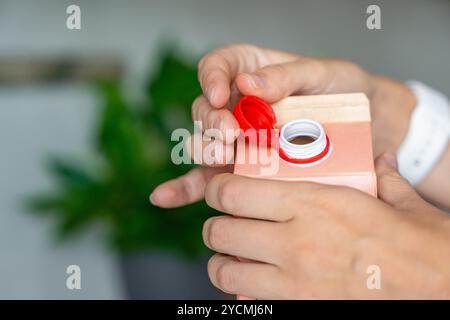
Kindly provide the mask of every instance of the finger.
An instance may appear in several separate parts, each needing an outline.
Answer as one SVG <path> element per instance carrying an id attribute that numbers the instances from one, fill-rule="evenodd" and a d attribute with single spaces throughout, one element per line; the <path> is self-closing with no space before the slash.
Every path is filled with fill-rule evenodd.
<path id="1" fill-rule="evenodd" d="M 210 167 L 223 167 L 232 164 L 234 159 L 234 144 L 224 144 L 221 140 L 216 138 L 219 135 L 217 131 L 213 132 L 208 131 L 214 131 L 214 129 L 209 129 L 205 132 L 209 134 L 196 133 L 188 138 L 186 142 L 186 147 L 192 160 L 197 164 Z"/>
<path id="2" fill-rule="evenodd" d="M 233 143 L 238 135 L 239 126 L 231 111 L 226 108 L 219 109 L 212 107 L 204 96 L 199 96 L 194 102 L 192 108 L 192 117 L 194 122 L 197 122 L 197 125 L 201 125 L 202 130 L 204 131 L 208 129 L 215 129 L 220 132 L 219 139 L 228 144 Z"/>
<path id="3" fill-rule="evenodd" d="M 291 219 L 300 211 L 307 208 L 313 202 L 315 195 L 314 191 L 323 188 L 323 185 L 306 182 L 295 182 L 259 179 L 229 174 L 220 174 L 211 179 L 206 188 L 205 195 L 205 200 L 209 206 L 223 212 L 237 216 L 275 221 L 287 221 Z"/>
<path id="4" fill-rule="evenodd" d="M 170 180 L 160 185 L 154 190 L 150 196 L 151 203 L 159 207 L 168 208 L 177 207 L 189 204 L 200 200 L 203 198 L 206 185 L 209 180 L 216 174 L 225 172 L 230 169 L 228 167 L 220 168 L 197 167 L 190 171 L 186 174 L 175 179 Z"/>
<path id="5" fill-rule="evenodd" d="M 377 176 L 378 192 L 379 198 L 391 205 L 399 209 L 407 209 L 416 207 L 422 200 L 414 189 L 399 173 L 397 167 L 398 167 L 397 160 L 394 154 L 388 153 L 384 153 L 377 158 L 375 163 Z"/>
<path id="6" fill-rule="evenodd" d="M 311 94 L 316 94 L 324 91 L 331 79 L 330 71 L 322 60 L 310 58 L 302 57 L 294 61 L 285 63 L 266 66 L 252 73 L 245 73 L 239 74 L 236 78 L 236 84 L 240 92 L 244 95 L 255 95 L 269 102 L 275 102 L 294 93 Z"/>
<path id="7" fill-rule="evenodd" d="M 220 108 L 226 105 L 230 97 L 230 86 L 232 81 L 240 68 L 242 68 L 241 64 L 244 59 L 240 58 L 242 54 L 242 50 L 237 46 L 232 47 L 227 47 L 215 50 L 200 60 L 198 67 L 198 76 L 200 84 L 206 96 L 213 107 Z"/>
<path id="8" fill-rule="evenodd" d="M 386 153 L 379 156 L 375 161 L 376 166 L 378 189 L 378 195 L 380 199 L 414 219 L 423 226 L 428 226 L 432 228 L 436 225 L 444 223 L 449 218 L 442 211 L 431 205 L 422 198 L 409 183 L 409 182 L 400 175 L 397 169 L 397 163 L 395 155 L 390 153 Z M 425 216 L 423 212 L 427 213 Z"/>
<path id="9" fill-rule="evenodd" d="M 242 44 L 234 44 L 215 50 L 200 60 L 198 67 L 198 76 L 200 84 L 211 105 L 216 108 L 224 107 L 230 99 L 230 86 L 239 72 L 252 72 L 266 65 L 276 63 L 280 63 L 297 59 L 296 55 L 284 52 L 257 47 L 252 45 Z"/>
<path id="10" fill-rule="evenodd" d="M 214 251 L 257 261 L 273 264 L 278 264 L 284 247 L 283 236 L 283 223 L 272 222 L 250 219 L 246 219 L 227 216 L 220 216 L 208 219 L 203 226 L 203 239 L 206 246 Z"/>
<path id="11" fill-rule="evenodd" d="M 272 265 L 254 262 L 239 262 L 237 258 L 220 254 L 216 254 L 208 261 L 208 272 L 210 279 L 214 286 L 227 293 L 232 294 L 238 294 L 259 299 L 282 299 L 281 295 L 284 291 L 282 272 L 276 267 Z"/>

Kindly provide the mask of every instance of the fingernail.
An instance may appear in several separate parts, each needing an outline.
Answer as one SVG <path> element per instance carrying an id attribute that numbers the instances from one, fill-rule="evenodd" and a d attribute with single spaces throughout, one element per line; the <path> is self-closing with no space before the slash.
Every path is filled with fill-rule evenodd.
<path id="1" fill-rule="evenodd" d="M 156 205 L 154 200 L 154 196 L 152 192 L 149 197 L 150 202 L 152 205 Z"/>
<path id="2" fill-rule="evenodd" d="M 209 88 L 208 86 L 207 92 L 207 96 L 210 103 L 212 103 L 215 98 L 216 94 L 216 88 L 214 86 L 210 86 Z"/>
<path id="3" fill-rule="evenodd" d="M 249 73 L 248 78 L 252 86 L 257 89 L 260 88 L 264 88 L 265 86 L 265 80 L 261 77 L 255 74 L 250 74 Z"/>
<path id="4" fill-rule="evenodd" d="M 397 159 L 395 155 L 391 153 L 385 153 L 383 156 L 384 160 L 393 168 L 397 171 L 398 165 Z"/>

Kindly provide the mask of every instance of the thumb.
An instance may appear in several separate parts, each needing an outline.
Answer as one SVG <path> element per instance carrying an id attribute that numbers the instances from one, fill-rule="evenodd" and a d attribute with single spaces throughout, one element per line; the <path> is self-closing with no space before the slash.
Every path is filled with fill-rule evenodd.
<path id="1" fill-rule="evenodd" d="M 398 166 L 396 156 L 391 153 L 384 153 L 377 158 L 375 162 L 378 190 L 378 196 L 380 199 L 398 209 L 408 209 L 417 206 L 422 200 L 421 198 L 410 184 L 399 173 L 397 169 Z"/>
<path id="2" fill-rule="evenodd" d="M 306 94 L 312 94 L 322 92 L 322 88 L 326 88 L 328 79 L 331 79 L 329 69 L 323 61 L 316 59 L 303 57 L 287 63 L 269 65 L 262 68 L 253 73 L 241 73 L 236 77 L 235 82 L 238 90 L 244 95 L 252 95 L 260 97 L 270 103 L 275 102 L 294 93 L 299 92 Z"/>

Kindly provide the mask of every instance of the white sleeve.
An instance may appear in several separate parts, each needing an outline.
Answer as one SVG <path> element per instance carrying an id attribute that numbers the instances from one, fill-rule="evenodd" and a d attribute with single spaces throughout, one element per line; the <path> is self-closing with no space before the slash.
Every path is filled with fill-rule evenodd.
<path id="1" fill-rule="evenodd" d="M 446 149 L 450 134 L 450 107 L 449 102 L 446 96 L 422 83 L 415 81 L 409 81 L 408 84 L 416 96 L 417 104 L 412 114 L 408 131 L 402 143 L 397 152 L 400 174 L 408 180 L 412 185 L 416 185 L 422 181 L 436 164 Z"/>

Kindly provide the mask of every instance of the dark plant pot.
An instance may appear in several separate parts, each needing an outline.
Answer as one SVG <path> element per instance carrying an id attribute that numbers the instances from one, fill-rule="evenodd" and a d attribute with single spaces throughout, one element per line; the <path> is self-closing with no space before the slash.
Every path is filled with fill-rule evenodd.
<path id="1" fill-rule="evenodd" d="M 128 299 L 226 299 L 231 297 L 221 292 L 210 283 L 207 273 L 207 257 L 195 260 L 186 260 L 169 253 L 157 252 L 141 252 L 122 255 L 121 262 L 126 291 Z"/>

